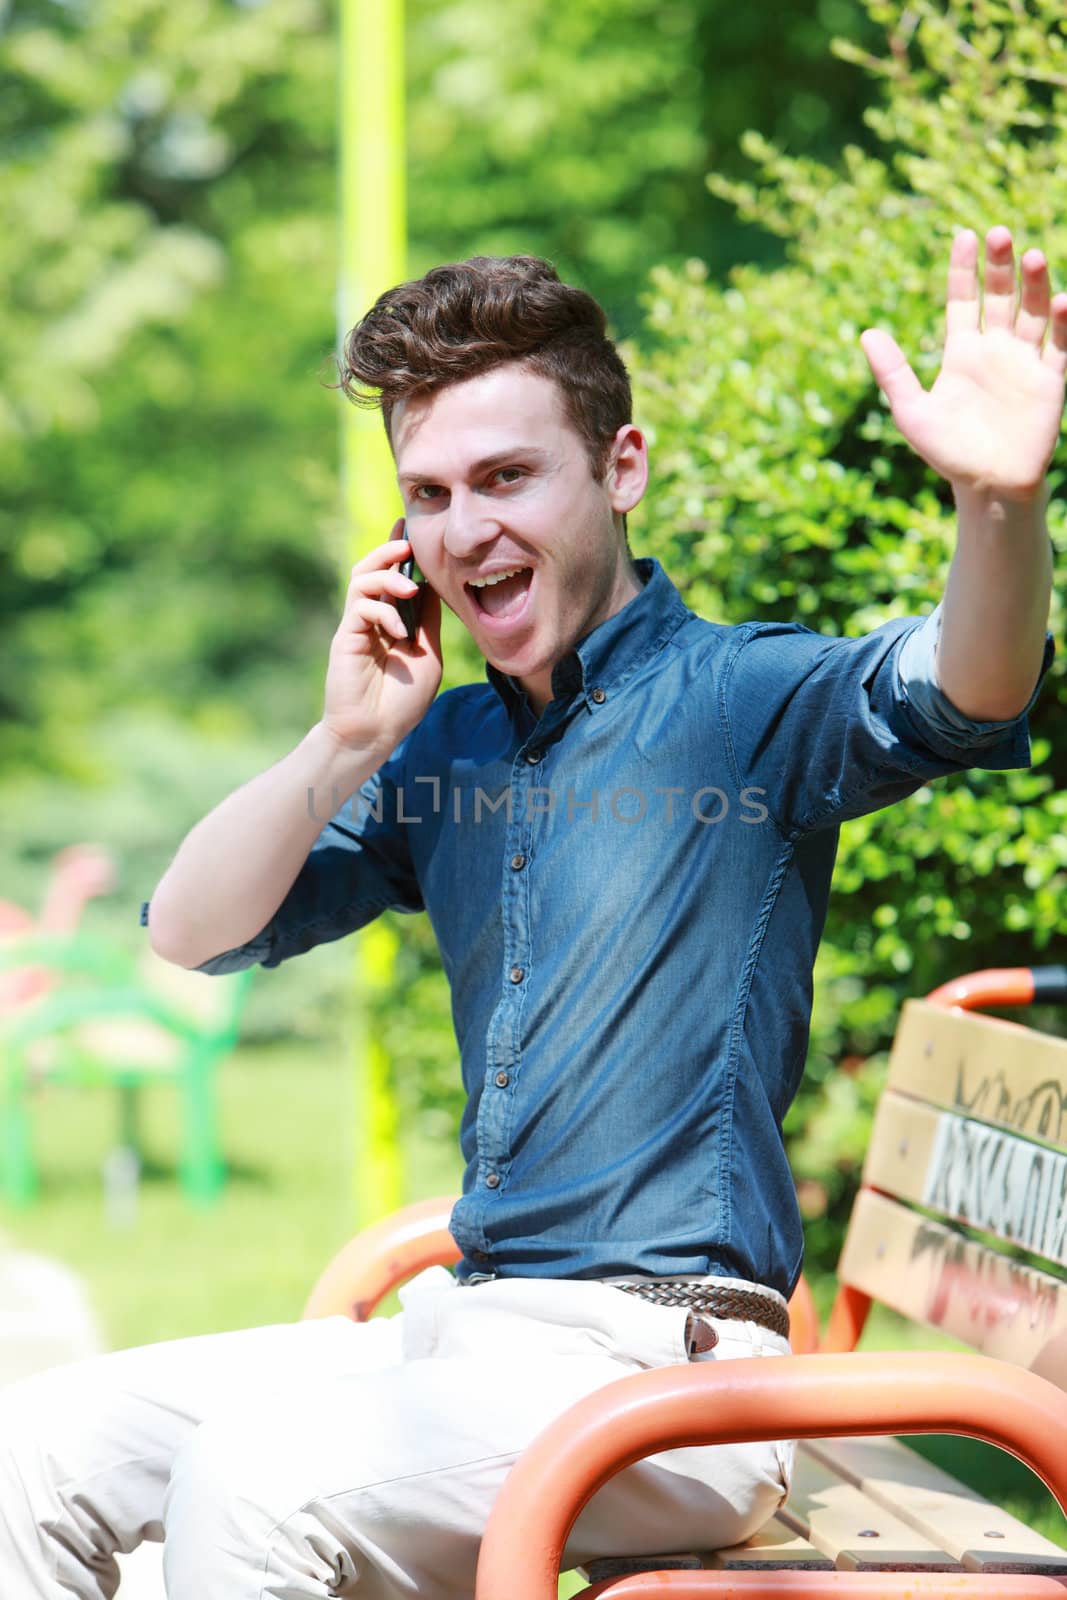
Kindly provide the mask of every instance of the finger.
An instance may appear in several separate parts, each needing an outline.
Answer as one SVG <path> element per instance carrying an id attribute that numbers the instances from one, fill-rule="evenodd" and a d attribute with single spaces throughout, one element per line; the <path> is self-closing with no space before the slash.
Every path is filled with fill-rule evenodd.
<path id="1" fill-rule="evenodd" d="M 405 576 L 396 565 L 365 572 L 354 567 L 345 598 L 343 612 L 347 610 L 356 598 L 363 597 L 373 598 L 385 594 L 392 594 L 399 597 L 410 598 L 417 592 L 418 584 Z"/>
<path id="2" fill-rule="evenodd" d="M 1019 308 L 1015 326 L 1016 336 L 1039 351 L 1048 325 L 1051 295 L 1047 265 L 1043 253 L 1037 249 L 1030 249 L 1021 258 L 1022 285 Z"/>
<path id="3" fill-rule="evenodd" d="M 1041 359 L 1061 376 L 1067 375 L 1067 293 L 1059 293 L 1051 300 L 1051 331 Z"/>
<path id="4" fill-rule="evenodd" d="M 349 586 L 349 596 L 363 595 L 373 597 L 386 593 L 409 598 L 417 591 L 418 586 L 416 582 L 402 573 L 396 565 L 371 572 L 354 573 Z"/>
<path id="5" fill-rule="evenodd" d="M 860 337 L 861 345 L 876 381 L 885 394 L 891 409 L 913 402 L 926 393 L 895 340 L 885 331 L 878 329 L 867 329 Z"/>
<path id="6" fill-rule="evenodd" d="M 372 549 L 351 568 L 352 573 L 376 570 L 384 566 L 394 565 L 411 553 L 410 541 L 402 537 L 396 537 Z M 403 526 L 403 520 L 399 518 L 394 530 Z"/>
<path id="7" fill-rule="evenodd" d="M 978 258 L 978 238 L 973 229 L 959 231 L 953 240 L 950 255 L 946 309 L 946 336 L 978 330 L 980 310 L 977 264 Z"/>
<path id="8" fill-rule="evenodd" d="M 1010 331 L 1014 325 L 1016 277 L 1011 232 L 1002 224 L 991 229 L 986 237 L 986 252 L 983 317 L 983 331 L 1004 330 Z"/>
<path id="9" fill-rule="evenodd" d="M 386 601 L 377 601 L 363 596 L 354 600 L 344 617 L 342 627 L 349 632 L 366 633 L 376 625 L 393 638 L 406 640 L 406 630 L 395 606 Z"/>

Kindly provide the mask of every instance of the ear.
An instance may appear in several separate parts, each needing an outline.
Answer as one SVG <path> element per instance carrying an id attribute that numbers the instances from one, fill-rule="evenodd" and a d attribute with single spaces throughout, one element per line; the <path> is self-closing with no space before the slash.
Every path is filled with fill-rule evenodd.
<path id="1" fill-rule="evenodd" d="M 632 510 L 642 499 L 648 484 L 648 453 L 647 442 L 642 432 L 631 424 L 624 424 L 617 432 L 605 481 L 613 511 L 624 514 Z"/>

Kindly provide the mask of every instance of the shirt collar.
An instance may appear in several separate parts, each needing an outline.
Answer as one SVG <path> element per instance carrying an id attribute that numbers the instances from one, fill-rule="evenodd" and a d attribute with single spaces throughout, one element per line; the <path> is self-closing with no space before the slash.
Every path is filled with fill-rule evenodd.
<path id="1" fill-rule="evenodd" d="M 578 643 L 552 670 L 553 699 L 568 700 L 578 693 L 590 698 L 595 690 L 604 693 L 620 685 L 674 634 L 689 615 L 675 586 L 656 558 L 642 557 L 632 563 L 643 586 L 640 593 Z M 519 711 L 528 699 L 518 680 L 486 663 L 486 677 L 510 711 Z"/>

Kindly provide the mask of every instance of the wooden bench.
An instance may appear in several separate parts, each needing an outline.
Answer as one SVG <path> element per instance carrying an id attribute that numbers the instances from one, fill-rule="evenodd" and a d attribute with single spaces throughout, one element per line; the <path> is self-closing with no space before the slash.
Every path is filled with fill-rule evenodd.
<path id="1" fill-rule="evenodd" d="M 477 1600 L 555 1600 L 561 1550 L 582 1507 L 605 1479 L 648 1454 L 693 1444 L 782 1437 L 801 1439 L 789 1501 L 756 1537 L 733 1549 L 593 1562 L 582 1600 L 692 1600 L 713 1595 L 762 1600 L 797 1594 L 862 1598 L 959 1594 L 994 1600 L 1067 1600 L 1067 1553 L 899 1443 L 893 1434 L 966 1433 L 1009 1450 L 1036 1471 L 1067 1510 L 1067 1042 L 967 1008 L 1024 1003 L 1037 992 L 1067 999 L 1067 968 L 971 975 L 903 1009 L 839 1269 L 839 1291 L 818 1353 L 667 1368 L 623 1378 L 579 1403 L 547 1428 L 514 1468 L 492 1513 L 479 1562 Z M 386 1289 L 426 1265 L 458 1259 L 446 1226 L 451 1200 L 414 1207 L 352 1241 L 320 1278 L 304 1314 L 367 1316 Z M 853 1353 L 873 1300 L 972 1346 L 982 1354 Z M 810 1300 L 804 1283 L 792 1302 L 794 1350 L 812 1350 L 816 1339 Z"/>

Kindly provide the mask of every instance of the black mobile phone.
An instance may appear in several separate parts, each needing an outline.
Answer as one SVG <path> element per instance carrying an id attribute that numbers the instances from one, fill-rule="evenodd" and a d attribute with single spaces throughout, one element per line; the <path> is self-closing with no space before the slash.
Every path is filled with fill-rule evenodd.
<path id="1" fill-rule="evenodd" d="M 421 592 L 409 597 L 394 597 L 394 603 L 406 630 L 408 640 L 413 643 L 417 637 Z M 407 578 L 415 579 L 415 563 L 412 555 L 399 563 L 398 570 Z"/>

